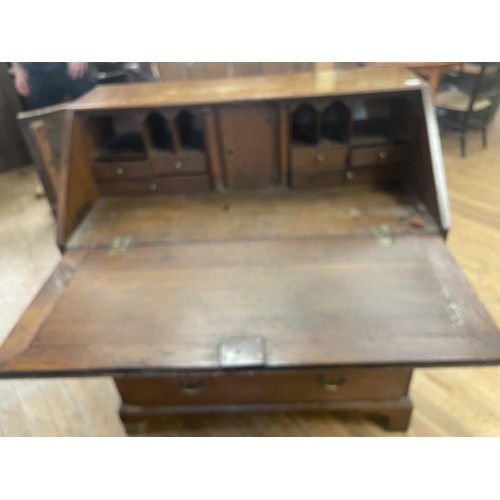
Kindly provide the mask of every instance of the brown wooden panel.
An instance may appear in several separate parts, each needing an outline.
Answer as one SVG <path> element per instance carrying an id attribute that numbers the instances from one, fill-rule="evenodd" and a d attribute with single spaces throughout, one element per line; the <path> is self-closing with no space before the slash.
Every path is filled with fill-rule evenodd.
<path id="1" fill-rule="evenodd" d="M 342 190 L 336 189 L 307 192 L 288 191 L 247 192 L 193 195 L 188 198 L 180 196 L 139 198 L 102 198 L 76 232 L 70 243 L 69 247 L 109 245 L 117 234 L 128 234 L 143 244 L 168 240 L 180 242 L 223 240 L 301 238 L 320 237 L 337 235 L 369 235 L 371 226 L 388 225 L 394 235 L 413 233 L 418 235 L 424 232 L 438 232 L 438 228 L 430 216 L 422 212 L 425 228 L 414 228 L 409 221 L 416 212 L 417 199 L 400 191 L 384 191 L 368 186 Z M 303 175 L 313 178 L 315 174 L 307 168 Z M 340 172 L 335 172 L 335 179 L 340 178 Z M 321 179 L 323 187 L 325 179 Z"/>
<path id="2" fill-rule="evenodd" d="M 33 337 L 27 349 L 12 359 L 4 359 L 0 371 L 24 375 L 47 372 L 68 373 L 72 372 L 117 373 L 123 370 L 218 369 L 220 343 L 233 336 L 261 336 L 265 341 L 266 367 L 400 365 L 410 366 L 488 363 L 500 361 L 500 333 L 438 236 L 399 237 L 390 244 L 381 244 L 372 238 L 324 238 L 302 242 L 285 241 L 182 245 L 130 248 L 123 255 L 114 256 L 106 249 L 89 251 L 52 311 L 39 328 L 33 328 Z"/>
<path id="3" fill-rule="evenodd" d="M 265 63 L 259 62 L 161 62 L 157 64 L 160 77 L 162 81 L 174 81 L 197 80 L 225 78 L 244 76 L 253 76 L 265 74 L 285 74 L 306 72 L 310 72 L 314 71 L 314 63 L 310 62 L 269 62 Z"/>
<path id="4" fill-rule="evenodd" d="M 262 69 L 262 73 L 271 75 L 280 74 L 289 74 L 294 73 L 295 63 L 291 62 L 261 62 Z"/>
<path id="5" fill-rule="evenodd" d="M 450 228 L 450 217 L 448 203 L 447 187 L 445 177 L 443 161 L 441 150 L 440 137 L 435 110 L 428 89 L 423 89 L 422 93 L 418 95 L 413 108 L 410 133 L 413 138 L 411 145 L 411 160 L 407 170 L 407 180 L 428 208 L 445 232 Z"/>
<path id="6" fill-rule="evenodd" d="M 192 63 L 185 63 L 187 66 L 187 71 L 190 79 L 194 80 L 205 79 L 209 79 L 226 78 L 228 75 L 228 63 L 224 62 L 196 62 Z"/>
<path id="7" fill-rule="evenodd" d="M 390 164 L 384 165 L 369 166 L 361 167 L 357 167 L 347 170 L 345 174 L 346 182 L 347 185 L 354 185 L 374 183 L 385 183 L 403 179 L 402 178 L 402 171 L 403 165 L 395 164 Z"/>
<path id="8" fill-rule="evenodd" d="M 313 62 L 295 62 L 293 68 L 294 72 L 313 72 L 315 69 L 315 63 Z M 333 65 L 332 68 L 333 70 Z"/>
<path id="9" fill-rule="evenodd" d="M 59 193 L 59 202 L 57 218 L 57 241 L 60 248 L 64 248 L 69 237 L 88 211 L 99 197 L 99 191 L 91 170 L 90 165 L 98 146 L 98 138 L 87 128 L 83 124 L 80 118 L 71 114 L 67 114 L 66 133 L 64 144 L 65 148 L 62 153 L 61 164 L 61 189 Z"/>
<path id="10" fill-rule="evenodd" d="M 375 165 L 385 165 L 393 163 L 399 163 L 409 161 L 410 157 L 410 147 L 407 145 L 401 145 L 399 146 L 383 146 L 359 148 L 353 148 L 351 156 L 351 165 L 357 167 Z"/>
<path id="11" fill-rule="evenodd" d="M 173 194 L 200 193 L 210 191 L 211 187 L 211 183 L 208 176 L 199 175 L 191 176 L 160 177 L 152 178 L 145 180 L 125 181 L 108 182 L 100 184 L 100 190 L 103 195 L 122 195 Z"/>
<path id="12" fill-rule="evenodd" d="M 324 167 L 342 167 L 347 165 L 348 150 L 348 146 L 342 147 L 303 147 L 293 146 L 291 149 L 291 159 L 292 167 L 309 167 L 313 168 Z"/>
<path id="13" fill-rule="evenodd" d="M 204 153 L 195 151 L 191 151 L 187 152 L 181 152 L 177 154 L 157 154 L 152 156 L 151 160 L 153 171 L 155 175 L 178 175 L 203 173 L 207 173 L 207 161 Z"/>
<path id="14" fill-rule="evenodd" d="M 329 415 L 348 412 L 365 413 L 375 417 L 389 431 L 407 431 L 410 422 L 413 406 L 410 397 L 403 397 L 396 400 L 332 400 L 297 402 L 253 403 L 232 405 L 210 404 L 205 405 L 161 406 L 142 407 L 123 404 L 120 408 L 120 417 L 125 426 L 128 435 L 174 435 L 178 435 L 178 427 L 185 427 L 189 436 L 193 436 L 193 429 L 196 429 L 197 435 L 212 435 L 212 433 L 200 432 L 200 422 L 209 422 L 213 426 L 222 415 L 208 417 L 208 414 L 227 411 L 240 413 L 239 417 L 236 421 L 240 423 L 246 418 L 254 422 L 256 413 L 274 411 L 286 412 L 285 416 L 292 412 L 322 412 L 330 423 Z M 257 435 L 276 435 L 268 426 L 269 419 L 260 414 Z M 221 435 L 227 436 L 232 435 L 230 424 L 234 419 L 227 417 L 222 421 L 224 430 Z M 283 434 L 288 436 L 303 435 L 302 422 L 300 424 L 301 431 Z M 293 423 L 297 423 L 297 416 L 289 416 Z M 204 417 L 192 418 L 194 413 L 200 413 Z M 246 412 L 255 413 L 246 417 L 240 414 Z M 283 422 L 278 415 L 280 430 L 283 426 Z M 338 435 L 353 435 L 349 432 Z M 266 433 L 262 431 L 262 426 L 266 427 Z M 304 413 L 301 418 L 306 421 Z M 182 415 L 181 419 L 175 416 Z M 175 429 L 174 434 L 171 427 Z"/>
<path id="15" fill-rule="evenodd" d="M 132 85 L 100 85 L 68 106 L 71 110 L 91 110 L 122 109 L 142 107 L 181 106 L 189 105 L 240 102 L 325 97 L 330 97 L 334 95 L 406 91 L 410 93 L 417 92 L 426 84 L 408 86 L 406 82 L 414 79 L 414 74 L 404 69 L 365 68 L 354 70 L 346 70 L 323 73 L 319 77 L 311 72 L 303 73 L 242 77 L 230 79 L 187 81 L 180 86 L 177 82 L 162 82 L 136 83 Z"/>
<path id="16" fill-rule="evenodd" d="M 57 171 L 60 172 L 61 168 L 61 153 L 63 145 L 64 127 L 67 126 L 67 117 L 66 104 L 62 104 L 36 110 L 23 112 L 18 114 L 18 122 L 41 180 L 46 194 L 55 214 L 56 214 L 57 202 L 56 193 L 60 188 L 60 184 L 55 186 L 49 173 L 49 167 L 47 163 L 47 158 L 35 137 L 31 126 L 33 122 L 42 121 L 45 129 L 47 138 L 52 154 Z"/>
<path id="17" fill-rule="evenodd" d="M 158 62 L 157 67 L 160 78 L 163 81 L 181 81 L 188 80 L 189 78 L 188 68 L 185 62 Z"/>
<path id="18" fill-rule="evenodd" d="M 123 162 L 101 163 L 93 163 L 93 172 L 96 180 L 106 182 L 124 179 L 146 179 L 150 177 L 152 172 L 151 167 L 151 163 L 148 161 L 137 161 L 133 162 Z"/>
<path id="19" fill-rule="evenodd" d="M 277 109 L 271 106 L 261 105 L 253 106 L 237 106 L 221 108 L 218 113 L 220 130 L 222 135 L 222 145 L 227 183 L 229 189 L 243 190 L 264 188 L 272 186 L 277 178 L 278 166 L 277 137 Z"/>
<path id="20" fill-rule="evenodd" d="M 314 189 L 332 187 L 343 186 L 345 182 L 346 169 L 342 168 L 317 168 L 308 167 L 306 168 L 292 168 L 291 184 L 294 189 Z"/>
<path id="21" fill-rule="evenodd" d="M 274 371 L 266 370 L 255 372 L 209 372 L 177 374 L 163 377 L 116 377 L 115 382 L 125 404 L 143 406 L 192 405 L 215 404 L 269 403 L 308 401 L 378 399 L 398 399 L 406 395 L 411 375 L 411 370 L 390 368 L 380 369 L 332 369 L 278 370 Z"/>
<path id="22" fill-rule="evenodd" d="M 235 62 L 231 63 L 232 68 L 232 72 L 234 77 L 247 76 L 256 76 L 262 74 L 262 63 L 258 62 Z"/>

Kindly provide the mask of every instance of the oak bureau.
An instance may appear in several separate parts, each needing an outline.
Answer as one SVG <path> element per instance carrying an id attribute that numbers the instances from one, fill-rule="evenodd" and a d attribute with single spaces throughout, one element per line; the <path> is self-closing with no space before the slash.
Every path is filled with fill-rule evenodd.
<path id="1" fill-rule="evenodd" d="M 407 70 L 367 68 L 358 70 L 176 83 L 146 83 L 100 86 L 71 104 L 64 145 L 57 223 L 62 260 L 0 349 L 0 377 L 112 376 L 122 397 L 120 415 L 129 432 L 175 413 L 231 411 L 304 410 L 328 411 L 355 410 L 384 417 L 388 429 L 405 430 L 413 410 L 408 391 L 414 367 L 495 364 L 500 360 L 500 333 L 444 244 L 450 220 L 438 129 L 427 85 Z"/>

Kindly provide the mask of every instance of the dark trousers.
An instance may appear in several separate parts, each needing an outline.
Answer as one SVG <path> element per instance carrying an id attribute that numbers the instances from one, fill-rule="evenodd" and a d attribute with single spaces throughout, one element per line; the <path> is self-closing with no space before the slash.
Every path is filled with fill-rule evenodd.
<path id="1" fill-rule="evenodd" d="M 28 80 L 30 92 L 26 100 L 29 109 L 33 109 L 40 108 L 57 104 L 64 102 L 66 98 L 75 99 L 92 89 L 97 84 L 88 72 L 81 79 L 72 80 L 67 73 L 67 65 L 65 64 L 57 68 L 49 71 L 36 71 L 28 73 Z"/>

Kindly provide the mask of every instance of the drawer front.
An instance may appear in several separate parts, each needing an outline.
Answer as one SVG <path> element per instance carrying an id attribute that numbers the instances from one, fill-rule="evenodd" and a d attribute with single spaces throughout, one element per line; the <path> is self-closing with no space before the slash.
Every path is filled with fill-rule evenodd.
<path id="1" fill-rule="evenodd" d="M 334 187 L 343 185 L 346 171 L 342 168 L 325 168 L 321 169 L 303 168 L 292 168 L 291 183 L 293 189 L 310 189 Z"/>
<path id="2" fill-rule="evenodd" d="M 292 371 L 277 371 L 225 373 L 202 373 L 186 375 L 172 375 L 161 377 L 115 377 L 115 382 L 125 404 L 139 406 L 197 405 L 210 404 L 229 404 L 350 400 L 385 400 L 396 399 L 406 395 L 411 375 L 411 369 L 312 369 Z"/>
<path id="3" fill-rule="evenodd" d="M 346 184 L 349 185 L 365 184 L 391 182 L 400 179 L 401 175 L 401 170 L 397 164 L 390 164 L 386 165 L 382 165 L 365 167 L 359 167 L 347 170 L 346 173 Z"/>
<path id="4" fill-rule="evenodd" d="M 158 194 L 182 194 L 207 192 L 211 190 L 211 182 L 209 176 L 197 175 L 199 176 L 189 176 L 165 178 L 152 178 L 145 180 L 127 180 L 109 183 L 104 183 L 100 185 L 101 194 L 106 195 L 135 195 Z"/>
<path id="5" fill-rule="evenodd" d="M 203 173 L 207 173 L 207 163 L 205 155 L 201 154 L 197 155 L 174 155 L 153 157 L 151 161 L 154 174 L 157 175 L 178 175 Z"/>
<path id="6" fill-rule="evenodd" d="M 340 147 L 336 148 L 310 148 L 293 147 L 291 153 L 291 161 L 292 167 L 306 168 L 310 167 L 314 168 L 321 167 L 343 167 L 347 162 L 348 149 Z"/>
<path id="7" fill-rule="evenodd" d="M 351 165 L 355 167 L 379 165 L 384 165 L 405 162 L 409 160 L 409 148 L 406 144 L 399 146 L 376 147 L 360 148 L 355 148 L 352 150 Z"/>
<path id="8" fill-rule="evenodd" d="M 149 161 L 139 161 L 135 162 L 123 162 L 101 163 L 93 163 L 93 171 L 95 178 L 98 182 L 104 182 L 120 180 L 141 179 L 146 179 L 151 176 L 151 166 Z"/>

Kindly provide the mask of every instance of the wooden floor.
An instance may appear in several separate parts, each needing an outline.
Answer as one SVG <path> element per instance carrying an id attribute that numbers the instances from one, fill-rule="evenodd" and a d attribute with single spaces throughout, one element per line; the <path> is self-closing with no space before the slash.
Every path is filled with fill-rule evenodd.
<path id="1" fill-rule="evenodd" d="M 500 114 L 491 130 L 489 149 L 481 150 L 480 137 L 471 136 L 468 156 L 464 160 L 459 157 L 459 144 L 453 135 L 442 137 L 452 216 L 452 227 L 447 244 L 495 320 L 500 326 Z M 19 316 L 56 265 L 60 256 L 55 243 L 55 226 L 47 200 L 34 197 L 39 181 L 32 167 L 0 174 L 0 343 L 5 338 Z M 126 434 L 117 415 L 119 397 L 111 379 L 105 378 L 86 379 L 14 380 L 0 380 L 0 436 L 120 436 Z M 410 390 L 416 409 L 407 436 L 500 436 L 500 368 L 417 369 Z M 175 417 L 164 435 L 177 436 L 396 436 L 402 433 L 386 433 L 374 421 L 354 415 L 335 416 L 327 414 L 284 414 Z"/>

